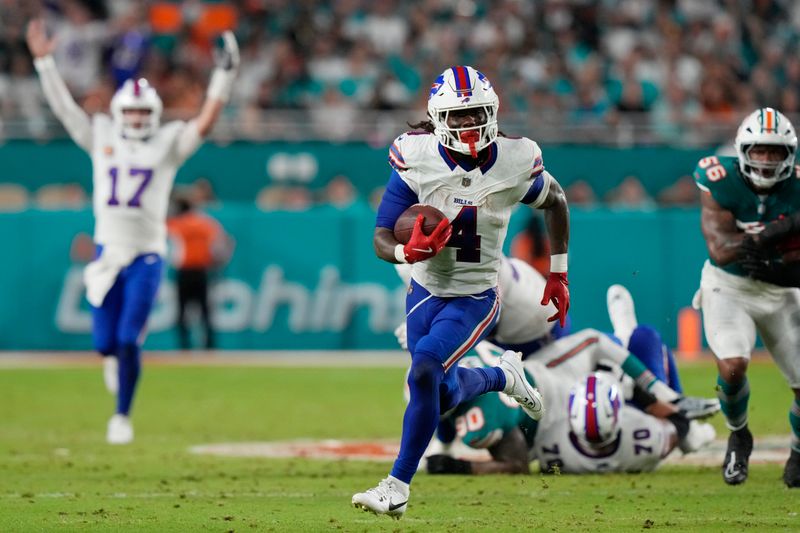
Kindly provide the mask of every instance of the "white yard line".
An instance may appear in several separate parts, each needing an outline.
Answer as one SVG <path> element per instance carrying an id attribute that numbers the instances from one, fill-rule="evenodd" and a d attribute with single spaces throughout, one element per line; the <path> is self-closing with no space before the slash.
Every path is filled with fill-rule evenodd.
<path id="1" fill-rule="evenodd" d="M 179 491 L 173 492 L 140 492 L 132 493 L 118 492 L 106 494 L 96 494 L 95 497 L 104 498 L 124 499 L 131 498 L 149 499 L 168 498 L 172 499 L 181 498 L 207 498 L 211 499 L 226 498 L 305 498 L 310 499 L 316 496 L 314 492 L 282 492 L 278 491 L 268 492 L 257 491 L 217 492 Z M 33 499 L 37 498 L 48 499 L 74 498 L 79 497 L 78 493 L 61 492 L 39 493 L 26 493 L 14 493 L 0 494 L 0 498 L 13 499 Z"/>
<path id="2" fill-rule="evenodd" d="M 284 367 L 407 367 L 411 356 L 399 350 L 333 351 L 320 350 L 316 351 L 257 351 L 145 351 L 143 362 L 147 365 L 182 366 L 249 366 Z M 101 366 L 101 358 L 92 352 L 80 351 L 48 352 L 0 352 L 0 369 L 86 367 Z"/>
<path id="3" fill-rule="evenodd" d="M 234 457 L 286 458 L 292 457 L 325 460 L 362 460 L 384 462 L 389 462 L 395 459 L 399 449 L 399 442 L 390 440 L 358 441 L 320 440 L 299 439 L 288 441 L 261 442 L 217 443 L 192 446 L 188 451 L 195 454 Z M 751 464 L 783 464 L 789 456 L 790 435 L 771 435 L 755 439 L 755 445 L 751 460 Z M 701 451 L 683 456 L 677 449 L 665 460 L 664 464 L 717 466 L 721 464 L 726 447 L 726 440 L 717 440 Z M 459 444 L 450 451 L 454 456 L 475 460 L 488 460 L 488 453 L 484 450 L 474 450 Z"/>
<path id="4" fill-rule="evenodd" d="M 171 366 L 246 366 L 286 367 L 407 367 L 410 361 L 410 354 L 400 350 L 281 350 L 266 351 L 260 350 L 173 351 L 167 350 L 159 351 L 145 350 L 144 355 L 145 364 Z M 85 367 L 100 366 L 102 359 L 93 351 L 0 351 L 0 369 Z M 753 354 L 753 364 L 774 364 L 766 353 L 758 351 Z M 694 361 L 679 361 L 686 365 L 714 361 L 710 353 L 706 353 Z"/>

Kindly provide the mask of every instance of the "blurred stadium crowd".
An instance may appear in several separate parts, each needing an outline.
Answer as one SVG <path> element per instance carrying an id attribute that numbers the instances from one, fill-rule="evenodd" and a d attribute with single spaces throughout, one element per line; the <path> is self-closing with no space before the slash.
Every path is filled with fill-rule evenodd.
<path id="1" fill-rule="evenodd" d="M 200 106 L 211 62 L 212 39 L 224 28 L 234 27 L 243 47 L 242 69 L 228 123 L 217 135 L 256 138 L 327 138 L 337 140 L 378 136 L 377 143 L 397 133 L 397 121 L 419 119 L 431 80 L 448 64 L 471 64 L 481 69 L 494 83 L 500 95 L 504 126 L 543 139 L 609 141 L 609 125 L 631 124 L 616 142 L 709 143 L 723 130 L 727 135 L 746 109 L 770 104 L 791 115 L 800 111 L 800 3 L 789 0 L 423 0 L 338 0 L 327 2 L 307 0 L 154 1 L 104 0 L 0 0 L 0 99 L 7 135 L 48 136 L 48 115 L 24 42 L 24 27 L 31 16 L 44 11 L 59 41 L 56 59 L 73 92 L 89 110 L 105 109 L 116 86 L 130 76 L 145 76 L 157 86 L 171 114 L 184 116 Z M 402 111 L 399 119 L 374 120 L 377 112 Z"/>
<path id="2" fill-rule="evenodd" d="M 43 13 L 57 39 L 56 62 L 79 103 L 90 112 L 106 110 L 116 87 L 129 77 L 146 76 L 158 89 L 169 117 L 189 117 L 201 104 L 212 63 L 213 41 L 223 29 L 234 28 L 242 48 L 242 66 L 232 102 L 214 133 L 216 140 L 365 140 L 378 147 L 386 144 L 412 121 L 423 118 L 428 85 L 447 64 L 471 64 L 481 69 L 493 82 L 501 100 L 501 129 L 527 135 L 545 143 L 577 142 L 623 146 L 657 144 L 676 146 L 709 146 L 729 141 L 743 115 L 757 106 L 773 105 L 797 120 L 800 105 L 800 2 L 789 0 L 423 0 L 330 0 L 131 1 L 127 0 L 0 0 L 0 138 L 47 139 L 64 134 L 46 106 L 23 36 L 28 19 Z M 567 190 L 573 205 L 593 205 L 598 202 L 629 207 L 694 204 L 697 195 L 690 177 L 684 176 L 657 198 L 650 198 L 636 176 L 629 176 L 604 198 L 596 198 L 589 184 L 578 181 Z M 301 187 L 289 191 L 265 190 L 255 202 L 261 206 L 311 206 L 321 200 Z M 35 195 L 37 205 L 83 205 L 87 195 L 73 186 Z M 331 186 L 340 197 L 355 194 L 344 175 Z"/>

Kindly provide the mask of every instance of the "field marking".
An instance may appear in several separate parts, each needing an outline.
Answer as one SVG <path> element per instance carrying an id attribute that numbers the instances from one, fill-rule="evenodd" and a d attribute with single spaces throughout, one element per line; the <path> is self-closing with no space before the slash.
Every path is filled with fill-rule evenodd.
<path id="1" fill-rule="evenodd" d="M 389 462 L 394 461 L 399 451 L 399 442 L 394 440 L 337 440 L 333 439 L 321 440 L 300 439 L 296 440 L 262 442 L 218 443 L 198 445 L 189 448 L 189 452 L 195 454 L 230 457 L 285 458 L 302 458 L 320 460 L 351 460 Z M 790 435 L 772 435 L 755 439 L 754 450 L 750 460 L 751 464 L 783 464 L 789 456 Z M 684 455 L 676 448 L 663 463 L 671 465 L 717 466 L 721 464 L 727 444 L 726 440 L 718 439 L 700 451 Z M 451 449 L 451 454 L 464 459 L 477 460 L 489 460 L 488 451 L 469 449 L 458 441 Z"/>
<path id="2" fill-rule="evenodd" d="M 258 498 L 301 498 L 312 499 L 318 495 L 312 492 L 288 492 L 276 491 L 270 492 L 256 491 L 218 492 L 208 493 L 196 491 L 177 491 L 175 492 L 140 492 L 132 493 L 118 492 L 107 494 L 96 494 L 97 497 L 120 499 L 134 498 L 145 499 L 172 498 L 209 498 L 213 499 L 237 497 Z M 35 498 L 50 499 L 73 498 L 82 497 L 86 494 L 63 492 L 54 492 L 36 493 L 16 492 L 12 493 L 0 494 L 0 498 L 13 499 L 26 499 Z"/>
<path id="3" fill-rule="evenodd" d="M 144 364 L 150 366 L 184 367 L 189 366 L 212 367 L 219 366 L 256 367 L 381 367 L 404 368 L 408 366 L 410 359 L 409 353 L 398 350 L 342 350 L 338 351 L 320 350 L 232 351 L 147 351 L 143 353 Z M 31 352 L 0 352 L 0 369 L 39 369 L 85 367 L 101 367 L 101 358 L 93 352 L 83 351 L 33 351 Z"/>
<path id="4" fill-rule="evenodd" d="M 399 442 L 394 440 L 375 440 L 353 441 L 330 439 L 322 440 L 298 439 L 286 441 L 226 443 L 219 443 L 191 446 L 188 451 L 193 454 L 232 457 L 304 458 L 328 460 L 338 460 L 342 459 L 372 461 L 390 461 L 395 459 L 399 451 Z"/>
<path id="5" fill-rule="evenodd" d="M 183 367 L 188 366 L 210 367 L 219 366 L 258 367 L 380 367 L 405 368 L 409 365 L 410 359 L 409 353 L 399 350 L 210 350 L 181 351 L 177 350 L 146 350 L 143 354 L 144 364 L 151 366 Z M 93 351 L 57 351 L 0 351 L 0 369 L 38 369 L 84 367 L 101 367 L 101 358 Z M 707 351 L 696 359 L 688 360 L 679 359 L 680 364 L 686 366 L 707 365 L 713 362 L 713 356 Z M 768 354 L 763 351 L 754 351 L 751 364 L 774 364 Z"/>

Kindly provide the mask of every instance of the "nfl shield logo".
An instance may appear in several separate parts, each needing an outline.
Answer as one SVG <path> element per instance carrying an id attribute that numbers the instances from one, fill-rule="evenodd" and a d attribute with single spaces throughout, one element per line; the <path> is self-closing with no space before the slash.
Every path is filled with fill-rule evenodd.
<path id="1" fill-rule="evenodd" d="M 471 184 L 471 178 L 467 177 L 463 177 L 461 181 L 462 186 L 465 187 L 469 187 Z"/>

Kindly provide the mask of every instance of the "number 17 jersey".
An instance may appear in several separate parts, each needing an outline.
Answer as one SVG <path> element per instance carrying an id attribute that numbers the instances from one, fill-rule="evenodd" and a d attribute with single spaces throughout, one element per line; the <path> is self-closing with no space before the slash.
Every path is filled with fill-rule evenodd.
<path id="1" fill-rule="evenodd" d="M 457 161 L 433 134 L 412 132 L 399 136 L 390 147 L 389 161 L 402 179 L 417 196 L 420 203 L 430 205 L 442 211 L 453 225 L 452 237 L 445 248 L 433 258 L 413 264 L 412 277 L 432 294 L 439 297 L 458 296 L 477 294 L 496 286 L 504 242 L 511 213 L 514 206 L 521 202 L 538 207 L 547 195 L 551 177 L 544 169 L 541 151 L 536 143 L 526 138 L 499 137 L 488 147 L 486 156 L 480 167 Z"/>
<path id="2" fill-rule="evenodd" d="M 119 245 L 136 249 L 140 254 L 151 252 L 166 255 L 166 218 L 170 194 L 178 167 L 199 147 L 201 140 L 199 134 L 186 128 L 195 128 L 194 124 L 178 121 L 168 123 L 162 126 L 149 138 L 143 141 L 128 140 L 121 135 L 108 115 L 98 114 L 93 117 L 92 129 L 93 133 L 91 155 L 93 167 L 93 209 L 95 217 L 94 241 L 102 245 Z"/>

